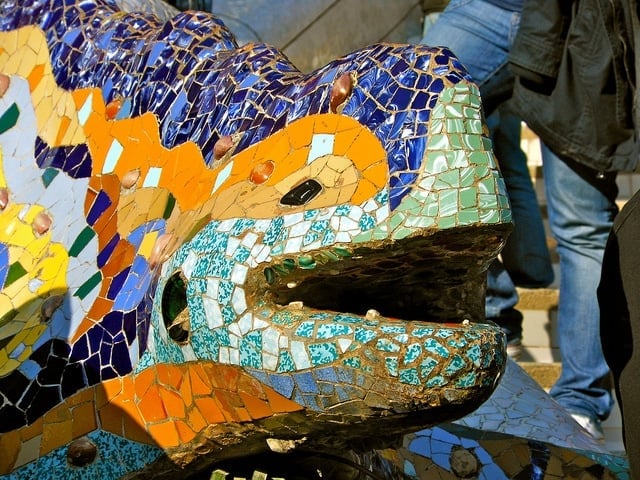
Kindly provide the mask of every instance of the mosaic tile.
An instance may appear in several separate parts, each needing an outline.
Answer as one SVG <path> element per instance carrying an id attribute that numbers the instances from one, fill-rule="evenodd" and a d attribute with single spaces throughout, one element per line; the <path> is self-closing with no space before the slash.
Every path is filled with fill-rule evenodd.
<path id="1" fill-rule="evenodd" d="M 503 332 L 483 322 L 482 289 L 485 270 L 502 246 L 511 222 L 508 197 L 485 132 L 478 89 L 451 51 L 423 46 L 380 44 L 358 50 L 311 73 L 303 75 L 274 48 L 263 44 L 239 47 L 219 18 L 200 12 L 126 13 L 112 0 L 2 2 L 0 12 L 0 138 L 0 445 L 2 478 L 44 478 L 53 471 L 69 478 L 115 478 L 162 468 L 168 476 L 181 469 L 198 469 L 197 456 L 242 456 L 245 450 L 266 448 L 266 437 L 329 438 L 335 425 L 343 425 L 339 440 L 369 438 L 382 428 L 392 436 L 449 421 L 478 406 L 493 391 L 506 363 Z M 445 456 L 464 444 L 439 433 L 436 460 L 446 467 Z M 489 473 L 496 451 L 484 445 L 476 449 Z M 237 433 L 238 447 L 224 446 L 225 430 Z M 408 456 L 400 468 L 419 472 Z"/>

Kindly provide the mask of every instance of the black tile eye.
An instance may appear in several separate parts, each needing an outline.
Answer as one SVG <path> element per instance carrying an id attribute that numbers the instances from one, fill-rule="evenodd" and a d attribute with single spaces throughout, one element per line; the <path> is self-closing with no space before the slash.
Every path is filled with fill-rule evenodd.
<path id="1" fill-rule="evenodd" d="M 315 197 L 322 191 L 322 185 L 317 181 L 313 179 L 309 179 L 293 188 L 281 198 L 280 202 L 282 205 L 297 206 L 305 205 Z"/>
<path id="2" fill-rule="evenodd" d="M 187 297 L 186 292 L 187 282 L 182 272 L 177 272 L 170 277 L 165 286 L 162 298 L 162 313 L 164 324 L 167 329 L 169 336 L 176 342 L 182 344 L 188 341 L 190 333 L 190 324 L 189 311 L 187 305 Z"/>

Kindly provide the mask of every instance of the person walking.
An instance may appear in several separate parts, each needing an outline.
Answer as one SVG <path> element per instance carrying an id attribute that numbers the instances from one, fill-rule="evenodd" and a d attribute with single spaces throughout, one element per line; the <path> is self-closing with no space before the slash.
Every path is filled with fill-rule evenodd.
<path id="1" fill-rule="evenodd" d="M 635 42 L 638 22 L 636 0 L 525 0 L 519 29 L 509 56 L 516 79 L 512 100 L 514 109 L 543 142 L 542 150 L 543 168 L 550 230 L 556 240 L 560 265 L 558 327 L 562 367 L 561 375 L 550 391 L 550 395 L 572 415 L 595 439 L 603 439 L 601 422 L 609 416 L 613 403 L 609 380 L 609 369 L 603 354 L 600 338 L 600 314 L 596 291 L 599 283 L 604 250 L 617 210 L 616 172 L 637 167 L 639 149 L 637 132 L 638 124 L 635 91 Z"/>

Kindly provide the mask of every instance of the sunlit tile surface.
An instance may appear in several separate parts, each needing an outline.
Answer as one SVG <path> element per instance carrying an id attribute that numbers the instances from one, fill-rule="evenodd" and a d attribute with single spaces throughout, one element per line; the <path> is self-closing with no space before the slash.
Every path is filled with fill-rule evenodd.
<path id="1" fill-rule="evenodd" d="M 199 455 L 216 459 L 243 455 L 246 450 L 265 448 L 267 435 L 330 439 L 336 424 L 345 426 L 340 438 L 371 438 L 382 428 L 392 435 L 449 421 L 478 406 L 491 392 L 505 365 L 503 332 L 483 323 L 483 273 L 500 248 L 512 221 L 506 191 L 484 131 L 478 90 L 450 51 L 422 46 L 376 45 L 355 52 L 308 75 L 301 74 L 274 48 L 260 44 L 240 48 L 217 18 L 198 12 L 176 14 L 166 23 L 147 13 L 122 13 L 111 0 L 1 2 L 0 7 L 0 449 L 0 472 L 10 478 L 44 478 L 53 471 L 62 478 L 117 478 L 141 469 L 171 471 L 194 466 Z M 230 432 L 239 440 L 230 446 Z"/>

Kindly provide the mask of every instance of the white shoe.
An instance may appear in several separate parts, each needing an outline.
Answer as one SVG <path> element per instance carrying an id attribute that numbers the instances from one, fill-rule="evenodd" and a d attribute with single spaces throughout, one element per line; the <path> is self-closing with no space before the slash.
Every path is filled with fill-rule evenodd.
<path id="1" fill-rule="evenodd" d="M 520 360 L 523 350 L 521 340 L 518 339 L 511 342 L 507 343 L 507 349 L 506 347 L 508 357 L 509 357 L 516 362 Z"/>
<path id="2" fill-rule="evenodd" d="M 601 424 L 600 420 L 595 420 L 586 415 L 578 413 L 571 413 L 572 418 L 595 440 L 601 443 L 605 442 L 604 441 L 604 433 Z"/>

